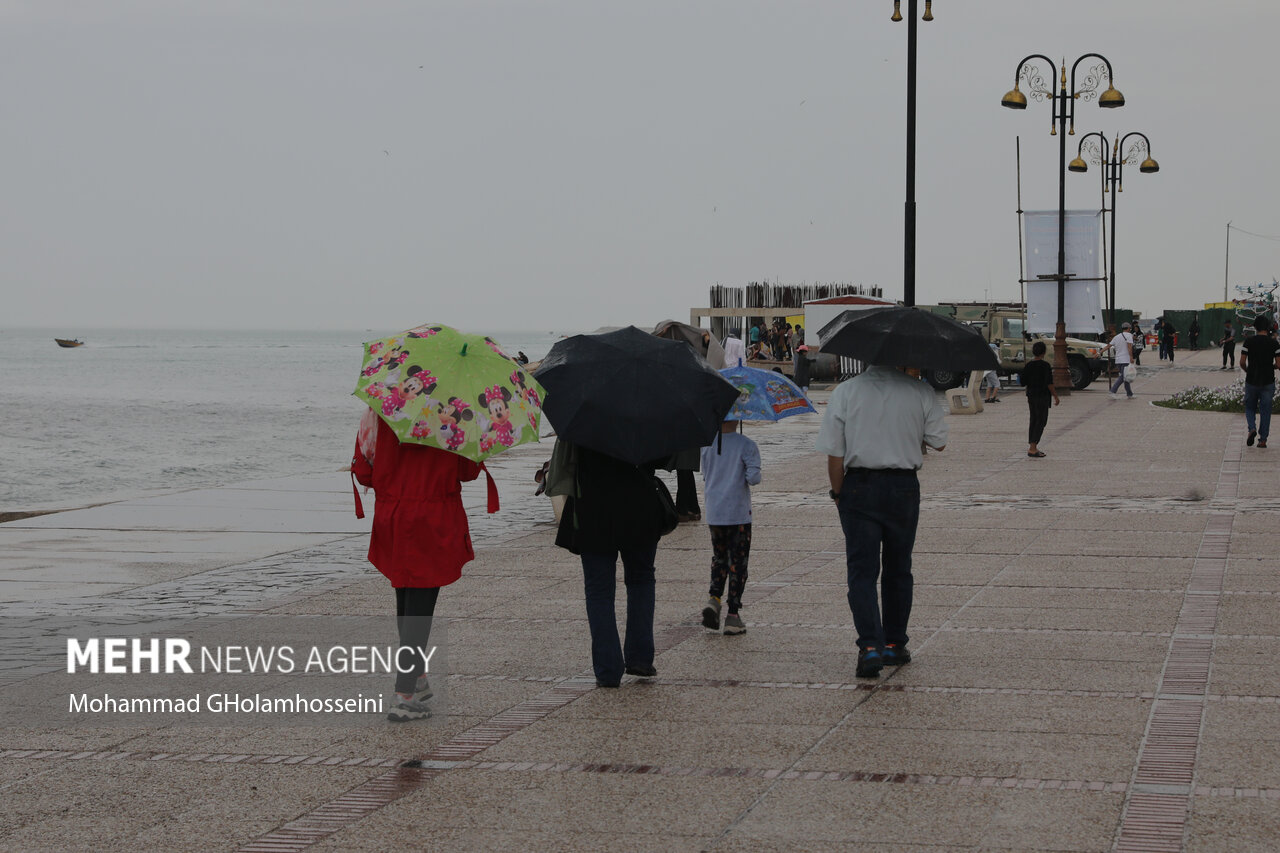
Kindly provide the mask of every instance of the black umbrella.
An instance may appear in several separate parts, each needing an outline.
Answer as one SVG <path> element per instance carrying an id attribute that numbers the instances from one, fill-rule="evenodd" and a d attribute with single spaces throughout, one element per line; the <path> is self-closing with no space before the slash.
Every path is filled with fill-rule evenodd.
<path id="1" fill-rule="evenodd" d="M 610 333 L 574 336 L 557 342 L 534 374 L 547 392 L 542 411 L 562 439 L 635 464 L 660 459 L 679 451 L 711 444 L 740 391 L 709 367 L 688 344 L 660 338 L 631 326 Z"/>
<path id="2" fill-rule="evenodd" d="M 859 310 L 846 310 L 819 331 L 821 352 L 847 356 L 875 365 L 943 370 L 996 370 L 999 365 L 998 359 L 978 330 L 945 316 L 916 308 L 902 306 Z"/>

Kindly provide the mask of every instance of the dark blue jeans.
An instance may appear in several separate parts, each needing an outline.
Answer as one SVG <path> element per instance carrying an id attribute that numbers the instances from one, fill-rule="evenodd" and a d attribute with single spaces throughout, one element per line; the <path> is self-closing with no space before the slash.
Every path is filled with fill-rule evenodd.
<path id="1" fill-rule="evenodd" d="M 919 516 L 920 494 L 918 479 L 914 473 L 850 472 L 846 473 L 837 507 L 846 541 L 848 599 L 858 636 L 858 647 L 882 649 L 886 642 L 904 646 L 908 643 L 907 627 L 913 598 L 912 554 Z M 877 577 L 880 581 L 880 597 L 877 596 Z"/>
<path id="2" fill-rule="evenodd" d="M 1250 432 L 1255 431 L 1255 413 L 1257 417 L 1257 434 L 1264 442 L 1268 439 L 1275 385 L 1274 383 L 1263 386 L 1244 384 L 1244 406 L 1247 426 Z"/>
<path id="3" fill-rule="evenodd" d="M 625 666 L 644 667 L 652 665 L 654 656 L 653 626 L 655 602 L 655 561 L 657 546 L 656 540 L 651 547 L 621 552 L 627 599 L 625 645 L 620 642 L 615 616 L 616 566 L 619 552 L 603 553 L 582 553 L 586 609 L 592 638 L 592 654 L 594 674 L 599 683 L 615 684 L 621 680 Z"/>

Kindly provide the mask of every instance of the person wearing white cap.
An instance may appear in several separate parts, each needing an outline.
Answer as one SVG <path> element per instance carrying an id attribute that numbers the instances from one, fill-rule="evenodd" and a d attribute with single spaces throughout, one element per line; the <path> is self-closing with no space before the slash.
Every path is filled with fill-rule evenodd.
<path id="1" fill-rule="evenodd" d="M 1104 350 L 1111 349 L 1115 352 L 1115 361 L 1119 374 L 1114 383 L 1110 386 L 1109 394 L 1112 399 L 1118 399 L 1118 390 L 1122 384 L 1125 388 L 1127 399 L 1134 399 L 1134 394 L 1128 378 L 1128 372 L 1133 360 L 1133 337 L 1130 331 L 1131 325 L 1127 321 L 1121 324 L 1121 331 L 1112 339 Z"/>

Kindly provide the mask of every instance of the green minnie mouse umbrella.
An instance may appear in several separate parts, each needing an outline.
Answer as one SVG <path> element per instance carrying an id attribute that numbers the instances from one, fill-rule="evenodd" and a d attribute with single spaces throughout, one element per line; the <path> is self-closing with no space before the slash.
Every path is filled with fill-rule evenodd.
<path id="1" fill-rule="evenodd" d="M 354 395 L 366 402 L 403 442 L 439 448 L 478 462 L 524 442 L 538 441 L 544 389 L 491 338 L 462 332 L 439 324 L 427 324 L 364 345 L 364 359 Z"/>

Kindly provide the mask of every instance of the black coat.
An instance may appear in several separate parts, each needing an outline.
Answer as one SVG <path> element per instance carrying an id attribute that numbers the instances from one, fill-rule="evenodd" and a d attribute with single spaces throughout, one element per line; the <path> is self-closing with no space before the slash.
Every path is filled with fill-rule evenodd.
<path id="1" fill-rule="evenodd" d="M 562 513 L 555 544 L 574 553 L 608 553 L 651 547 L 660 539 L 663 518 L 662 505 L 655 488 L 652 465 L 635 466 L 621 460 L 578 446 L 576 478 L 578 495 L 568 497 Z"/>

